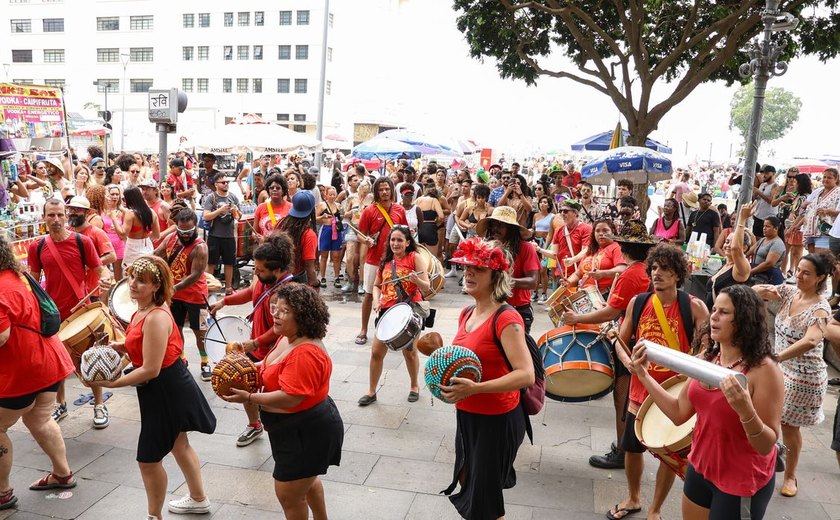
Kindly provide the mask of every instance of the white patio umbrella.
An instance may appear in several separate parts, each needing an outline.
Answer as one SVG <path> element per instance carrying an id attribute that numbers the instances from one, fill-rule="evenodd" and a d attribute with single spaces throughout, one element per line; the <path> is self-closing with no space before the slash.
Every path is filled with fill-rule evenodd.
<path id="1" fill-rule="evenodd" d="M 249 151 L 260 153 L 279 153 L 297 150 L 301 148 L 310 149 L 319 149 L 320 141 L 303 133 L 295 132 L 283 126 L 270 122 L 253 122 L 240 124 L 228 124 L 217 130 L 191 134 L 189 140 L 196 153 L 215 153 L 224 154 L 245 153 Z"/>

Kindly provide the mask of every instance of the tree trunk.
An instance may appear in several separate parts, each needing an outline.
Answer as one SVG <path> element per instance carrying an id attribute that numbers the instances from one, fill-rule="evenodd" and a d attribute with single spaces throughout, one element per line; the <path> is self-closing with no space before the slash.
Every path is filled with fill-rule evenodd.
<path id="1" fill-rule="evenodd" d="M 648 196 L 648 183 L 643 184 L 634 184 L 634 187 L 632 195 L 636 200 L 638 205 L 641 220 L 646 223 L 647 212 L 650 206 L 650 200 Z M 639 135 L 637 129 L 627 129 L 630 133 L 627 144 L 631 146 L 644 146 L 647 138 L 647 134 Z"/>

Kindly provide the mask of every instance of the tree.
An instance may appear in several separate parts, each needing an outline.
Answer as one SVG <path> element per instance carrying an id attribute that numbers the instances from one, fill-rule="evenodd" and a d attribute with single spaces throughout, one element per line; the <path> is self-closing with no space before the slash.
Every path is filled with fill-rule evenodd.
<path id="1" fill-rule="evenodd" d="M 766 89 L 763 115 L 759 140 L 759 144 L 763 141 L 770 141 L 782 138 L 799 118 L 799 113 L 802 106 L 801 100 L 791 92 L 782 88 L 775 87 Z M 733 96 L 731 103 L 730 122 L 730 129 L 737 129 L 746 143 L 751 122 L 751 114 L 754 91 L 754 84 L 750 83 L 739 88 Z"/>
<path id="2" fill-rule="evenodd" d="M 641 145 L 670 109 L 685 99 L 700 84 L 707 81 L 746 82 L 738 73 L 738 66 L 749 60 L 743 49 L 763 28 L 761 17 L 764 0 L 614 0 L 610 1 L 590 0 L 571 1 L 555 0 L 453 0 L 458 15 L 457 26 L 465 35 L 470 47 L 470 55 L 476 59 L 493 58 L 502 78 L 517 78 L 533 85 L 539 76 L 566 78 L 588 86 L 609 97 L 627 122 L 628 144 Z M 775 32 L 774 39 L 781 49 L 780 60 L 802 55 L 816 55 L 823 61 L 834 58 L 840 48 L 840 0 L 782 0 L 778 9 L 800 18 L 800 24 L 795 33 Z M 570 58 L 573 66 L 560 65 L 550 58 L 555 52 Z M 654 88 L 659 95 L 665 84 L 674 85 L 658 103 L 653 100 Z"/>

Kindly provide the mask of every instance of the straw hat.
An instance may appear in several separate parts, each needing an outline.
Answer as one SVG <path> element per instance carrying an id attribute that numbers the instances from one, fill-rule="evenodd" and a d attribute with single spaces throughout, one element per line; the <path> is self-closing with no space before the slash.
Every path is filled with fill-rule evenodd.
<path id="1" fill-rule="evenodd" d="M 682 198 L 683 203 L 692 208 L 697 209 L 699 208 L 699 200 L 698 196 L 695 192 L 691 191 L 686 193 L 683 193 Z"/>
<path id="2" fill-rule="evenodd" d="M 530 230 L 522 226 L 518 223 L 516 210 L 509 206 L 498 206 L 493 211 L 491 215 L 480 220 L 476 226 L 476 233 L 480 236 L 485 236 L 490 219 L 518 228 L 521 239 L 528 239 L 530 236 Z"/>
<path id="3" fill-rule="evenodd" d="M 647 245 L 652 246 L 656 245 L 659 241 L 656 237 L 651 237 L 644 223 L 640 220 L 636 219 L 632 219 L 624 223 L 621 228 L 621 233 L 616 236 L 614 235 L 610 237 L 613 241 L 620 243 Z"/>

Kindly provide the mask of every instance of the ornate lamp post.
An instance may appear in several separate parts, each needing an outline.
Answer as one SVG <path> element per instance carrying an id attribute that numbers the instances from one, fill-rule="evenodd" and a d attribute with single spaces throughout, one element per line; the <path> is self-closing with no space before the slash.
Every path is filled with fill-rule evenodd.
<path id="1" fill-rule="evenodd" d="M 762 15 L 762 19 L 764 26 L 763 36 L 760 42 L 752 42 L 747 51 L 751 59 L 749 63 L 742 64 L 739 69 L 740 75 L 745 78 L 753 76 L 755 84 L 750 128 L 746 144 L 746 156 L 744 161 L 742 182 L 738 200 L 739 205 L 749 203 L 752 198 L 752 188 L 754 180 L 766 88 L 770 76 L 780 76 L 786 73 L 788 69 L 787 63 L 778 61 L 782 48 L 771 41 L 772 32 L 788 31 L 793 30 L 798 24 L 799 20 L 789 13 L 778 11 L 780 0 L 767 0 Z"/>

